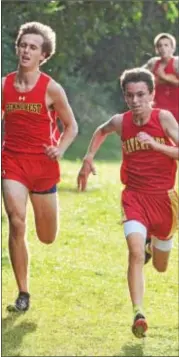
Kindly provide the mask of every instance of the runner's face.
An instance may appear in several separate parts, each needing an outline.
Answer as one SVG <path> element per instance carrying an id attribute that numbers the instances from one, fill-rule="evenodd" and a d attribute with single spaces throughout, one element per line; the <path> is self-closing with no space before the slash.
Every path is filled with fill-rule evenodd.
<path id="1" fill-rule="evenodd" d="M 152 100 L 153 102 L 154 93 L 150 93 L 147 85 L 145 82 L 141 81 L 142 82 L 131 82 L 127 84 L 126 85 L 124 94 L 125 100 L 130 110 L 136 115 L 140 115 L 145 113 L 151 106 Z"/>
<path id="2" fill-rule="evenodd" d="M 163 38 L 159 40 L 157 46 L 157 51 L 160 57 L 163 58 L 169 58 L 173 55 L 174 51 L 172 44 L 170 39 L 166 38 Z"/>
<path id="3" fill-rule="evenodd" d="M 44 60 L 45 56 L 45 53 L 42 53 L 42 47 L 43 41 L 44 41 L 42 36 L 37 34 L 26 34 L 21 37 L 21 39 L 19 45 L 17 49 L 17 55 L 19 58 L 19 63 L 21 67 L 28 68 L 34 68 L 39 67 L 39 63 Z"/>

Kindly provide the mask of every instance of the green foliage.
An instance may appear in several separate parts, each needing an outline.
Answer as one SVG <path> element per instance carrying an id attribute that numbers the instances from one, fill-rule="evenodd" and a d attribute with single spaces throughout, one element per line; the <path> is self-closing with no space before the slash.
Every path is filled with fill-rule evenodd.
<path id="1" fill-rule="evenodd" d="M 109 117 L 115 114 L 114 109 L 114 100 L 111 96 L 111 94 L 105 86 L 106 85 L 101 85 L 96 82 L 90 83 L 86 82 L 83 76 L 74 76 L 66 77 L 62 80 L 63 86 L 66 91 L 71 104 L 74 109 L 75 115 L 79 124 L 80 133 L 83 134 L 89 133 L 92 133 L 96 126 L 105 121 L 109 119 Z"/>
<path id="2" fill-rule="evenodd" d="M 174 22 L 178 21 L 179 13 L 179 4 L 178 0 L 170 1 L 159 0 L 156 2 L 161 5 L 163 9 L 166 14 L 166 18 L 172 23 L 176 23 Z"/>
<path id="3" fill-rule="evenodd" d="M 126 0 L 117 1 L 113 0 L 107 1 L 82 0 L 36 1 L 3 1 L 2 2 L 2 74 L 15 70 L 17 66 L 17 61 L 14 49 L 14 43 L 19 26 L 26 21 L 39 21 L 51 26 L 57 33 L 57 51 L 50 61 L 45 64 L 42 69 L 48 73 L 59 82 L 64 84 L 70 94 L 72 105 L 83 131 L 87 129 L 86 123 L 91 124 L 91 120 L 98 123 L 112 113 L 124 109 L 123 101 L 118 78 L 124 69 L 142 65 L 147 61 L 149 57 L 154 55 L 153 39 L 158 33 L 163 31 L 171 33 L 177 38 L 178 32 L 178 1 L 157 1 Z"/>
<path id="4" fill-rule="evenodd" d="M 151 38 L 158 32 L 162 32 L 163 27 L 167 31 L 177 34 L 177 26 L 178 6 L 176 1 L 159 1 L 147 2 L 130 0 L 130 1 L 98 1 L 89 0 L 73 1 L 34 1 L 30 2 L 22 1 L 2 1 L 2 36 L 3 50 L 2 65 L 3 73 L 8 72 L 14 65 L 13 53 L 14 49 L 12 45 L 15 39 L 19 26 L 24 22 L 34 20 L 44 22 L 52 26 L 55 30 L 57 34 L 57 52 L 53 59 L 44 67 L 59 77 L 60 73 L 69 74 L 75 74 L 79 69 L 86 76 L 98 81 L 114 81 L 119 73 L 124 67 L 132 65 L 136 62 L 140 62 L 149 42 L 149 47 L 153 51 Z M 140 44 L 141 40 L 146 43 L 145 47 L 141 48 Z M 149 29 L 151 34 L 149 38 Z M 8 57 L 9 61 L 5 61 Z"/>

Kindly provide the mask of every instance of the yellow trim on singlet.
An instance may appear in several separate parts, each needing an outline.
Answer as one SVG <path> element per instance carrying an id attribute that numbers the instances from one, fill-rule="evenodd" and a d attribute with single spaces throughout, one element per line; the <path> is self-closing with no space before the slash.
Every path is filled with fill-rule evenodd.
<path id="1" fill-rule="evenodd" d="M 123 207 L 121 204 L 121 218 L 120 223 L 121 225 L 125 222 L 123 221 L 126 221 L 127 218 Z"/>
<path id="2" fill-rule="evenodd" d="M 179 200 L 177 193 L 173 190 L 169 190 L 168 192 L 168 196 L 170 200 L 171 204 L 172 214 L 172 224 L 170 232 L 168 236 L 168 238 L 173 236 L 173 235 L 177 229 L 178 224 L 179 206 Z"/>
<path id="3" fill-rule="evenodd" d="M 120 202 L 120 220 L 119 224 L 121 225 L 125 222 L 127 218 L 125 212 L 122 202 L 122 195 L 121 193 Z"/>

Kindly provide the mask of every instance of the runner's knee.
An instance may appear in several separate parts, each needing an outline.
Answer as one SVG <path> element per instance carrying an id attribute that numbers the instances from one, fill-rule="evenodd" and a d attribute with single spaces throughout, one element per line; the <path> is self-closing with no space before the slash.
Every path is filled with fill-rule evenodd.
<path id="1" fill-rule="evenodd" d="M 158 263 L 153 261 L 153 266 L 158 272 L 163 273 L 161 272 L 166 272 L 168 264 L 168 263 L 164 265 L 160 265 L 160 263 L 158 266 Z"/>
<path id="2" fill-rule="evenodd" d="M 143 264 L 144 262 L 144 248 L 147 232 L 147 230 L 145 226 L 139 222 L 135 220 L 131 220 L 124 223 L 124 233 L 128 243 L 129 255 L 129 263 Z"/>
<path id="3" fill-rule="evenodd" d="M 8 217 L 10 228 L 10 230 L 13 234 L 13 238 L 15 238 L 20 235 L 23 234 L 24 234 L 25 228 L 25 215 L 22 214 L 18 212 L 10 212 L 12 213 L 8 213 Z"/>
<path id="4" fill-rule="evenodd" d="M 161 240 L 155 237 L 154 236 L 152 240 L 153 250 L 153 265 L 155 269 L 159 272 L 165 272 L 167 269 L 168 265 L 169 255 L 173 245 L 173 239 L 171 238 L 168 240 Z"/>
<path id="5" fill-rule="evenodd" d="M 59 233 L 59 230 L 55 229 L 54 230 L 53 232 L 49 232 L 47 231 L 43 232 L 39 230 L 37 230 L 37 235 L 40 241 L 43 243 L 48 245 L 53 243 L 55 240 L 57 236 L 57 233 Z"/>
<path id="6" fill-rule="evenodd" d="M 129 251 L 129 262 L 134 262 L 138 264 L 143 264 L 144 262 L 144 250 L 142 249 L 137 248 L 139 249 L 134 249 Z"/>
<path id="7" fill-rule="evenodd" d="M 54 241 L 56 237 L 57 236 L 49 236 L 45 235 L 41 236 L 38 235 L 39 240 L 43 243 L 47 245 L 52 244 Z"/>

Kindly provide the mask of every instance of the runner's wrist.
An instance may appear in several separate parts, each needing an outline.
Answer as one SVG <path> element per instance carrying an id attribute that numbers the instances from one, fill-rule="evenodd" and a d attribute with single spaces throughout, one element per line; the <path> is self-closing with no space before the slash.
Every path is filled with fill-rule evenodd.
<path id="1" fill-rule="evenodd" d="M 91 165 L 93 160 L 93 156 L 91 155 L 85 155 L 83 159 L 84 164 L 85 162 L 89 164 L 90 165 Z"/>

